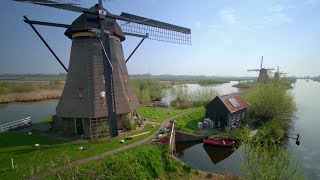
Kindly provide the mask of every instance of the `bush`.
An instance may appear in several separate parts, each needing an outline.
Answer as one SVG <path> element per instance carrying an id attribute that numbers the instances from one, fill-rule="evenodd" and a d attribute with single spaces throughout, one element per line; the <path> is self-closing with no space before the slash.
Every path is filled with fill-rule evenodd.
<path id="1" fill-rule="evenodd" d="M 278 83 L 268 83 L 266 84 L 261 84 L 255 89 L 244 96 L 245 98 L 250 104 L 254 115 L 264 121 L 276 118 L 281 119 L 286 119 L 290 118 L 295 111 L 296 107 L 293 95 L 288 91 L 287 87 L 284 86 Z"/>
<path id="2" fill-rule="evenodd" d="M 188 173 L 190 173 L 192 169 L 190 165 L 188 164 L 184 164 L 183 167 L 184 171 Z"/>
<path id="3" fill-rule="evenodd" d="M 272 138 L 268 137 L 269 132 L 266 130 L 262 130 L 252 138 L 249 137 L 250 130 L 246 129 L 246 133 L 243 134 L 242 138 L 242 149 L 240 157 L 241 157 L 241 168 L 244 173 L 244 179 L 281 179 L 302 179 L 303 177 L 299 164 L 291 159 L 289 152 L 283 147 L 279 146 L 274 142 Z"/>

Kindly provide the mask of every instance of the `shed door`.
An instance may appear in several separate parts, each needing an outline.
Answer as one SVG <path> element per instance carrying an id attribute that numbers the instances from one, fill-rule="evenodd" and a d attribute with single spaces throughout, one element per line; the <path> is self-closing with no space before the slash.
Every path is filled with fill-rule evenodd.
<path id="1" fill-rule="evenodd" d="M 75 121 L 76 128 L 76 132 L 74 132 L 78 135 L 82 135 L 83 133 L 83 119 L 81 118 L 77 118 L 75 119 L 76 123 Z"/>

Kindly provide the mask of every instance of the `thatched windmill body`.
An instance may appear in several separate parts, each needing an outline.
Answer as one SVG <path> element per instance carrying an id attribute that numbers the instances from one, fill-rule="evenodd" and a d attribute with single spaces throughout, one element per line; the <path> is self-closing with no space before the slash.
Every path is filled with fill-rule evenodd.
<path id="1" fill-rule="evenodd" d="M 121 16 L 111 14 L 104 9 L 102 5 L 102 0 L 99 0 L 97 4 L 88 9 L 66 0 L 16 0 L 14 1 L 25 2 L 57 8 L 82 13 L 71 25 L 36 21 L 32 21 L 25 17 L 25 22 L 29 24 L 68 73 L 64 89 L 61 97 L 56 109 L 56 115 L 53 120 L 53 129 L 68 134 L 81 134 L 93 136 L 106 134 L 105 125 L 109 125 L 110 136 L 114 137 L 118 135 L 118 129 L 122 127 L 123 120 L 132 118 L 134 111 L 140 104 L 130 85 L 126 63 L 145 38 L 161 41 L 184 44 L 190 44 L 191 38 L 191 30 L 186 28 L 122 12 Z M 65 35 L 72 40 L 72 44 L 70 56 L 69 68 L 67 69 L 36 29 L 33 25 L 42 25 L 66 28 Z M 134 36 L 143 38 L 126 61 L 125 61 L 121 42 L 125 41 L 125 35 Z"/>
<path id="2" fill-rule="evenodd" d="M 246 71 L 254 71 L 259 73 L 258 80 L 258 82 L 265 82 L 268 78 L 268 72 L 274 70 L 273 68 L 263 68 L 263 55 L 261 58 L 261 62 L 260 69 L 249 69 Z"/>

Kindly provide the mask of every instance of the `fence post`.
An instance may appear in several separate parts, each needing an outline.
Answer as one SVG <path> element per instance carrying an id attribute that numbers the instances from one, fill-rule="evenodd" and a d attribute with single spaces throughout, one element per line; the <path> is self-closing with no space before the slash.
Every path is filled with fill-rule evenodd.
<path id="1" fill-rule="evenodd" d="M 12 168 L 13 170 L 14 168 L 14 163 L 13 158 L 11 158 Z"/>

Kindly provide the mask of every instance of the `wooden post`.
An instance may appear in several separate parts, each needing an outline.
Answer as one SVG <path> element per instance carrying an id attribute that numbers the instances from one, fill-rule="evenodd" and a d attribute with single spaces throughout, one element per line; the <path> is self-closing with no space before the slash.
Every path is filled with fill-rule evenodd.
<path id="1" fill-rule="evenodd" d="M 13 158 L 11 159 L 12 169 L 14 169 L 14 163 Z"/>

